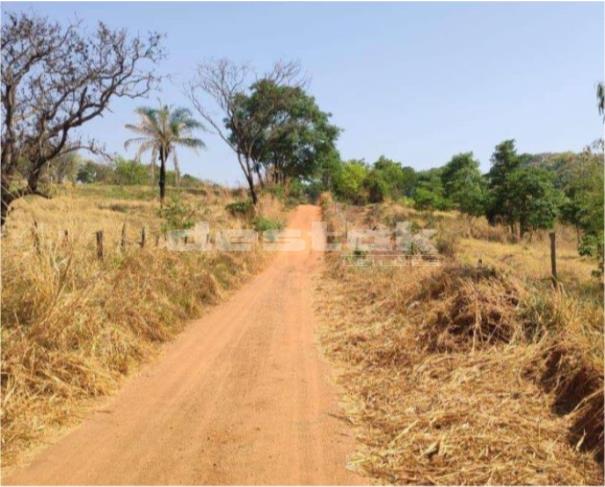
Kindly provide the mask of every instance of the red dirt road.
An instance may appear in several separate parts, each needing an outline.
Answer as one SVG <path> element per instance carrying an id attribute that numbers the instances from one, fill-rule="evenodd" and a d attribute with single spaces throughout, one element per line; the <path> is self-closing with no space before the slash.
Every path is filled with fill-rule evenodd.
<path id="1" fill-rule="evenodd" d="M 321 257 L 310 250 L 280 253 L 266 270 L 254 278 L 227 301 L 217 306 L 201 319 L 191 323 L 175 341 L 165 347 L 162 357 L 127 381 L 121 391 L 55 444 L 41 451 L 30 465 L 13 471 L 3 480 L 3 484 L 343 484 L 364 483 L 363 479 L 345 469 L 347 455 L 351 453 L 354 441 L 346 423 L 341 420 L 333 386 L 329 382 L 329 370 L 319 355 L 314 333 L 317 324 L 313 312 L 313 276 L 321 267 Z M 319 207 L 301 205 L 292 215 L 289 227 L 308 230 L 312 221 L 320 221 Z"/>

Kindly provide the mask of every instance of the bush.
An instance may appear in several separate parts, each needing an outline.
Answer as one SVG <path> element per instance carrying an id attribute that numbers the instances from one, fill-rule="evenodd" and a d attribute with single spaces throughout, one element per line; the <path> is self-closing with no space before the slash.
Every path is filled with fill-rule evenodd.
<path id="1" fill-rule="evenodd" d="M 258 232 L 262 232 L 276 230 L 282 230 L 284 225 L 282 221 L 261 216 L 258 216 L 253 221 L 253 225 L 254 229 Z"/>
<path id="2" fill-rule="evenodd" d="M 363 185 L 368 173 L 368 168 L 363 161 L 352 160 L 343 164 L 339 172 L 334 179 L 335 192 L 338 197 L 354 204 L 365 204 L 367 197 L 365 193 Z"/>
<path id="3" fill-rule="evenodd" d="M 247 217 L 251 216 L 254 212 L 254 206 L 250 200 L 245 200 L 241 201 L 236 201 L 232 203 L 226 205 L 225 208 L 232 216 L 237 217 Z"/>
<path id="4" fill-rule="evenodd" d="M 371 171 L 368 175 L 364 181 L 363 186 L 366 191 L 368 196 L 368 201 L 371 203 L 379 203 L 384 201 L 389 194 L 389 189 L 387 184 L 385 180 L 375 171 Z"/>
<path id="5" fill-rule="evenodd" d="M 195 210 L 182 202 L 177 196 L 173 196 L 165 206 L 160 211 L 160 216 L 164 219 L 164 223 L 162 225 L 162 231 L 180 230 L 192 228 L 194 224 L 193 218 Z"/>
<path id="6" fill-rule="evenodd" d="M 116 184 L 123 185 L 138 185 L 147 184 L 149 181 L 149 175 L 147 167 L 136 161 L 117 158 L 114 162 L 115 167 L 114 170 L 114 179 Z"/>

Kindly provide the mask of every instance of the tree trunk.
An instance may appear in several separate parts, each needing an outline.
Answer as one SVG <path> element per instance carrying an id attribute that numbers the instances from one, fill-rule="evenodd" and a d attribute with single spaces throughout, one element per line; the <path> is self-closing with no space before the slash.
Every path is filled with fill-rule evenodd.
<path id="1" fill-rule="evenodd" d="M 258 199 L 254 185 L 253 177 L 250 175 L 251 176 L 246 176 L 247 182 L 248 182 L 250 195 L 254 206 L 256 206 L 258 202 Z"/>
<path id="2" fill-rule="evenodd" d="M 160 163 L 159 180 L 160 202 L 160 206 L 163 207 L 163 204 L 165 196 L 166 169 L 166 155 L 163 148 L 159 152 Z"/>
<path id="3" fill-rule="evenodd" d="M 255 167 L 255 171 L 257 175 L 260 187 L 263 188 L 264 188 L 264 183 L 260 169 L 260 165 L 256 165 Z"/>
<path id="4" fill-rule="evenodd" d="M 10 194 L 6 191 L 2 191 L 1 198 L 0 222 L 0 227 L 3 228 L 6 222 L 7 217 L 10 205 L 12 203 L 13 199 Z"/>

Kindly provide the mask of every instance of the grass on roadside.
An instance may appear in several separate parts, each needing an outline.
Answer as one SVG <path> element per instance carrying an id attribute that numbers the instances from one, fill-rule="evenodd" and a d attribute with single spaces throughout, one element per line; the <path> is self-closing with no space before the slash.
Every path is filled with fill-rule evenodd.
<path id="1" fill-rule="evenodd" d="M 574 288 L 558 293 L 528 266 L 525 271 L 502 262 L 497 267 L 490 262 L 477 265 L 477 256 L 465 262 L 450 257 L 443 267 L 353 267 L 335 255 L 327 259 L 327 270 L 318 292 L 324 323 L 320 337 L 326 354 L 339 371 L 338 378 L 344 389 L 343 405 L 356 430 L 361 446 L 350 463 L 379 482 L 413 484 L 602 484 L 602 467 L 593 458 L 603 459 L 603 317 L 597 294 L 579 295 Z M 329 201 L 324 204 L 324 215 L 332 229 L 364 223 L 375 209 L 342 208 Z M 518 259 L 536 260 L 535 254 L 516 251 Z M 589 288 L 589 267 L 577 278 Z M 497 245 L 514 245 L 492 240 Z M 386 223 L 378 218 L 373 225 Z"/>
<path id="2" fill-rule="evenodd" d="M 261 252 L 171 252 L 155 244 L 166 221 L 159 215 L 157 202 L 144 199 L 125 199 L 121 189 L 96 187 L 59 190 L 57 196 L 50 200 L 29 198 L 19 201 L 9 218 L 7 231 L 2 240 L 2 363 L 1 379 L 2 464 L 17 462 L 22 453 L 58 427 L 74 420 L 90 399 L 113 392 L 123 377 L 153 355 L 161 343 L 169 340 L 182 329 L 187 320 L 197 317 L 262 267 L 265 259 Z M 212 196 L 181 195 L 181 201 L 193 210 L 189 218 L 208 221 L 212 227 L 235 228 L 250 224 L 232 217 L 225 209 L 232 197 L 229 192 L 211 192 Z M 96 259 L 95 233 L 98 229 L 104 232 L 104 260 Z M 264 200 L 272 218 L 282 217 L 279 207 Z M 126 249 L 120 247 L 122 225 L 126 224 Z M 147 230 L 145 248 L 139 246 L 142 226 Z M 38 223 L 36 234 L 32 234 L 34 220 Z"/>

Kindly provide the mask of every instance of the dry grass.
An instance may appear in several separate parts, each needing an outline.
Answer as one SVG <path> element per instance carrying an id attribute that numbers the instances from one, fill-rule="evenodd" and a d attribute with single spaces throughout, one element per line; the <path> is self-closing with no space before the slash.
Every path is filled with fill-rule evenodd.
<path id="1" fill-rule="evenodd" d="M 573 292 L 556 293 L 511 268 L 484 265 L 453 263 L 445 267 L 361 268 L 347 266 L 337 257 L 331 257 L 318 294 L 325 323 L 320 337 L 327 355 L 337 368 L 339 381 L 346 391 L 342 401 L 348 417 L 355 426 L 361 446 L 350 463 L 379 483 L 414 484 L 603 484 L 602 465 L 593 459 L 603 457 L 603 315 Z M 326 212 L 336 228 L 344 218 L 341 209 L 326 202 Z M 365 209 L 346 216 L 349 222 L 364 218 Z"/>
<path id="2" fill-rule="evenodd" d="M 66 191 L 51 200 L 32 199 L 21 201 L 10 217 L 8 231 L 2 241 L 2 461 L 5 465 L 18 460 L 19 455 L 61 425 L 73 420 L 91 398 L 115 391 L 124 375 L 154 354 L 159 344 L 171 338 L 182 329 L 187 320 L 201 314 L 263 265 L 264 258 L 260 253 L 172 252 L 156 246 L 154 237 L 160 230 L 161 220 L 157 213 L 157 203 L 145 199 L 137 200 L 111 197 L 110 188 L 93 195 L 80 188 Z M 204 218 L 214 226 L 241 226 L 244 222 L 233 220 L 223 208 L 232 196 L 226 193 L 210 196 L 189 195 L 182 197 L 199 208 L 195 218 Z M 105 259 L 101 262 L 95 258 L 94 230 L 105 231 Z M 34 218 L 40 224 L 40 253 L 33 244 L 31 230 Z M 118 247 L 123 222 L 127 224 L 129 244 L 124 252 Z M 142 224 L 147 228 L 147 246 L 141 250 L 137 242 Z M 69 240 L 64 239 L 63 229 L 69 230 Z M 281 211 L 274 204 L 271 211 Z"/>

